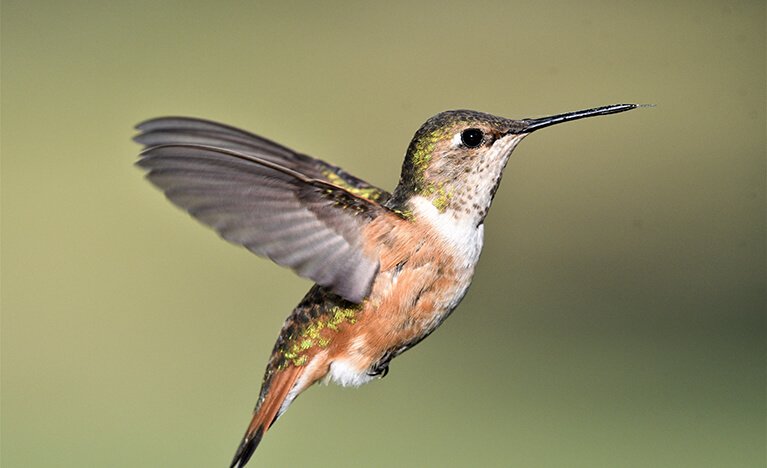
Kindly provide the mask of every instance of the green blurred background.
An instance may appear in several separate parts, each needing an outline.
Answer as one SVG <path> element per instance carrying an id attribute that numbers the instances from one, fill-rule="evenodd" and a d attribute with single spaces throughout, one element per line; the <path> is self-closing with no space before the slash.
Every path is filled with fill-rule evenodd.
<path id="1" fill-rule="evenodd" d="M 253 466 L 731 467 L 765 466 L 765 2 L 721 2 L 402 2 L 398 3 L 114 2 L 2 1 L 2 467 L 227 467 L 250 416 L 266 360 L 283 320 L 310 283 L 222 241 L 168 203 L 132 165 L 139 147 L 130 141 L 135 122 L 166 114 L 195 115 L 238 125 L 334 163 L 383 187 L 394 187 L 408 140 L 426 117 L 446 109 L 471 108 L 519 119 L 620 102 L 655 103 L 658 107 L 559 126 L 530 136 L 515 152 L 487 223 L 485 249 L 471 291 L 458 311 L 431 338 L 393 362 L 389 377 L 357 390 L 317 386 L 303 395 L 267 436 L 255 456 Z"/>

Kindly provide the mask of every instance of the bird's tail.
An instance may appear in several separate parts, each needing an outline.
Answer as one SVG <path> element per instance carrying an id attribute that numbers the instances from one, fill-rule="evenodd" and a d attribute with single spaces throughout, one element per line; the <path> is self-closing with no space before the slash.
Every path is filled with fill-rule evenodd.
<path id="1" fill-rule="evenodd" d="M 263 386 L 267 386 L 265 395 L 260 399 L 254 411 L 252 419 L 239 446 L 229 468 L 241 468 L 245 466 L 257 447 L 265 433 L 284 410 L 283 405 L 290 404 L 289 397 L 294 399 L 295 395 L 289 395 L 294 388 L 303 368 L 291 366 L 274 375 Z"/>

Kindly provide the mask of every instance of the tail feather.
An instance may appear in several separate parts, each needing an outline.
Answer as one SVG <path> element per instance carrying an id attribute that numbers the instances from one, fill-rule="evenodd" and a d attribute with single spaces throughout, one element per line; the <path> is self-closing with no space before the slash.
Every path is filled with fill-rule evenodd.
<path id="1" fill-rule="evenodd" d="M 263 426 L 259 426 L 257 430 L 251 435 L 246 434 L 240 444 L 230 465 L 230 468 L 241 468 L 245 466 L 255 451 L 264 433 Z"/>
<path id="2" fill-rule="evenodd" d="M 264 385 L 270 384 L 266 395 L 254 411 L 252 419 L 230 465 L 230 468 L 243 468 L 247 463 L 255 451 L 265 433 L 279 416 L 281 410 L 303 369 L 299 367 L 291 367 L 273 376 L 270 383 L 265 381 Z"/>

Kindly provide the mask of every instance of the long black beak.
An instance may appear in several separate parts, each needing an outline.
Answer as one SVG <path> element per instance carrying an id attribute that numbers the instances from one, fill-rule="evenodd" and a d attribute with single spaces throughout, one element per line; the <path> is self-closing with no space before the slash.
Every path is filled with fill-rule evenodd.
<path id="1" fill-rule="evenodd" d="M 522 124 L 522 130 L 516 130 L 513 132 L 519 134 L 524 133 L 529 133 L 553 125 L 574 120 L 595 116 L 618 113 L 634 109 L 643 106 L 635 104 L 618 104 L 561 114 L 552 116 L 534 119 L 524 119 L 520 121 Z"/>

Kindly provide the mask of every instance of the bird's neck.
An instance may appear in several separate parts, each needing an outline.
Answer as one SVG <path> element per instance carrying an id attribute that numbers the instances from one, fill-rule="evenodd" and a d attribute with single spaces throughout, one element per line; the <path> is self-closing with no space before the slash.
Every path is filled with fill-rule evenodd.
<path id="1" fill-rule="evenodd" d="M 487 168 L 481 172 L 459 174 L 455 178 L 433 177 L 425 177 L 423 182 L 418 185 L 400 184 L 395 191 L 388 207 L 414 219 L 454 226 L 456 228 L 465 224 L 469 228 L 476 228 L 482 224 L 488 212 L 500 180 L 503 167 L 499 166 L 495 168 Z"/>
<path id="2" fill-rule="evenodd" d="M 477 263 L 483 242 L 484 224 L 478 221 L 478 214 L 470 211 L 468 212 L 450 207 L 440 210 L 428 197 L 416 195 L 409 199 L 407 205 L 412 221 L 428 227 L 427 231 L 433 234 L 450 252 L 461 268 L 472 268 Z"/>

